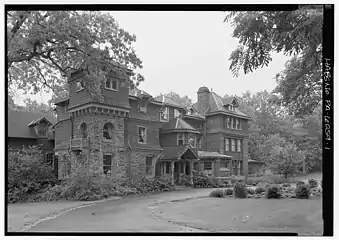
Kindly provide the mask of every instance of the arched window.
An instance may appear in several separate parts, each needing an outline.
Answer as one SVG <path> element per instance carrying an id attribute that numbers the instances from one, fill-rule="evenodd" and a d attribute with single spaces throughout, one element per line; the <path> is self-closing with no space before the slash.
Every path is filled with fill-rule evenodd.
<path id="1" fill-rule="evenodd" d="M 80 131 L 82 138 L 87 138 L 88 134 L 87 131 L 87 127 L 86 123 L 82 122 L 84 123 L 81 123 L 80 127 Z"/>
<path id="2" fill-rule="evenodd" d="M 112 139 L 113 135 L 113 124 L 109 122 L 108 122 L 104 124 L 103 129 L 103 137 L 104 139 L 108 139 L 108 140 Z"/>

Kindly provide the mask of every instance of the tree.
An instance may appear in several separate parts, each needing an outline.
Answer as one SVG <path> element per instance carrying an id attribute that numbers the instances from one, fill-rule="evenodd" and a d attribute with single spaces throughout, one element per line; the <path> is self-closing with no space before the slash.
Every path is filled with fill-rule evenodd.
<path id="1" fill-rule="evenodd" d="M 187 108 L 188 108 L 192 106 L 192 99 L 191 99 L 186 95 L 182 97 L 178 94 L 171 91 L 171 92 L 165 94 L 163 94 L 167 97 L 178 103 Z M 160 95 L 155 98 L 159 98 L 162 96 Z"/>
<path id="2" fill-rule="evenodd" d="M 56 94 L 61 90 L 67 79 L 71 77 L 80 79 L 85 89 L 93 96 L 100 96 L 100 86 L 107 76 L 107 72 L 114 71 L 125 77 L 132 75 L 130 84 L 137 84 L 144 80 L 143 76 L 137 73 L 137 69 L 142 67 L 142 61 L 138 58 L 132 45 L 136 40 L 136 36 L 129 33 L 119 26 L 112 16 L 108 13 L 88 11 L 7 11 L 7 39 L 8 81 L 10 86 L 16 85 L 20 89 L 34 94 L 42 90 L 52 89 Z"/>
<path id="3" fill-rule="evenodd" d="M 323 10 L 321 5 L 309 6 L 311 5 L 301 5 L 298 10 L 292 11 L 275 11 L 231 12 L 226 15 L 225 22 L 231 22 L 232 27 L 234 27 L 233 36 L 239 39 L 239 46 L 231 53 L 230 58 L 231 62 L 230 69 L 236 77 L 239 73 L 241 68 L 245 74 L 252 72 L 260 67 L 264 67 L 268 65 L 272 59 L 271 52 L 282 52 L 286 55 L 295 55 L 286 65 L 284 70 L 277 77 L 278 86 L 274 91 L 277 95 L 277 103 L 288 107 L 289 112 L 298 116 L 312 113 L 319 102 L 321 98 L 321 90 L 322 50 L 322 34 Z"/>
<path id="4" fill-rule="evenodd" d="M 44 103 L 40 103 L 40 104 L 35 100 L 32 101 L 32 100 L 28 98 L 24 100 L 25 106 L 25 111 L 33 112 L 42 113 L 50 115 L 54 115 L 54 112 L 52 107 Z"/>

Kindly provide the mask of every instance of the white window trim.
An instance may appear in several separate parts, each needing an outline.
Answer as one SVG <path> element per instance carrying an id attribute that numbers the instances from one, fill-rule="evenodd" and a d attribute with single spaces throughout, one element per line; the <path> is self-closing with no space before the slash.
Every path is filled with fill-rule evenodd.
<path id="1" fill-rule="evenodd" d="M 234 118 L 232 116 L 231 121 L 231 129 L 235 129 L 233 127 L 234 122 Z"/>
<path id="2" fill-rule="evenodd" d="M 159 113 L 160 121 L 163 122 L 169 122 L 169 109 L 168 107 L 165 107 L 161 108 Z M 162 119 L 162 114 L 167 116 L 167 117 L 166 119 Z"/>
<path id="3" fill-rule="evenodd" d="M 236 123 L 236 129 L 239 130 L 240 130 L 240 120 L 237 118 L 235 119 Z M 239 124 L 239 129 L 238 127 Z"/>
<path id="4" fill-rule="evenodd" d="M 84 90 L 84 88 L 81 82 L 77 82 L 76 85 L 76 92 L 80 92 L 80 91 Z M 79 85 L 77 84 L 80 84 L 80 88 L 78 87 Z"/>
<path id="5" fill-rule="evenodd" d="M 141 144 L 147 144 L 147 128 L 143 126 L 138 126 L 138 136 L 137 134 L 138 138 L 138 143 Z M 145 140 L 144 138 L 145 141 L 144 142 L 140 142 L 139 139 L 139 132 L 140 134 L 139 130 L 140 128 L 144 128 L 145 130 Z"/>
<path id="6" fill-rule="evenodd" d="M 231 118 L 229 117 L 227 117 L 226 122 L 227 120 L 226 126 L 228 129 L 231 128 Z"/>
<path id="7" fill-rule="evenodd" d="M 185 143 L 185 134 L 183 133 L 177 133 L 177 146 L 181 146 L 179 145 L 179 135 L 183 134 L 181 135 L 183 136 L 182 139 L 180 139 L 181 140 L 183 140 L 183 146 Z"/>
<path id="8" fill-rule="evenodd" d="M 241 152 L 241 144 L 242 146 L 241 141 L 240 139 L 237 139 L 236 143 L 237 147 L 236 151 L 237 149 L 237 152 Z M 239 143 L 240 143 L 240 144 L 239 145 Z"/>
<path id="9" fill-rule="evenodd" d="M 174 118 L 180 117 L 181 114 L 179 110 L 175 109 L 174 110 Z M 176 115 L 176 113 L 177 113 L 177 114 Z"/>
<path id="10" fill-rule="evenodd" d="M 105 83 L 105 89 L 112 91 L 119 91 L 119 85 L 118 82 L 119 84 L 118 80 L 114 79 L 107 79 Z M 117 88 L 115 89 L 114 90 L 112 82 L 115 81 L 116 83 Z M 109 81 L 110 82 L 110 86 L 109 89 L 106 85 L 106 82 Z"/>
<path id="11" fill-rule="evenodd" d="M 229 152 L 230 150 L 230 139 L 229 138 L 225 138 L 225 151 Z"/>
<path id="12" fill-rule="evenodd" d="M 232 152 L 236 152 L 236 140 L 235 139 L 231 139 L 231 150 Z M 233 148 L 233 141 L 235 143 L 234 146 L 234 151 Z"/>

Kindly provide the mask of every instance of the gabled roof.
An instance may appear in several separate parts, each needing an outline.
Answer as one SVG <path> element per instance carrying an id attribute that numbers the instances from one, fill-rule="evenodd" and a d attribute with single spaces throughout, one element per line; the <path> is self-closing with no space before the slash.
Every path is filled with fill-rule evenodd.
<path id="1" fill-rule="evenodd" d="M 52 116 L 46 115 L 42 113 L 29 112 L 19 111 L 8 110 L 8 137 L 17 138 L 37 138 L 37 136 L 33 128 L 28 126 L 30 123 L 40 119 L 46 118 L 45 119 L 52 124 L 56 124 L 56 118 Z M 52 133 L 50 132 L 51 130 L 50 129 L 47 135 L 49 136 L 47 137 L 52 137 Z"/>
<path id="2" fill-rule="evenodd" d="M 170 122 L 165 123 L 162 127 L 162 132 L 165 131 L 186 131 L 195 132 L 199 133 L 200 132 L 182 119 L 180 118 L 174 118 L 169 121 Z"/>
<path id="3" fill-rule="evenodd" d="M 145 97 L 149 98 L 153 98 L 154 97 L 150 94 L 144 91 L 139 89 L 136 87 L 132 88 L 129 88 L 129 96 L 137 97 L 140 98 Z"/>
<path id="4" fill-rule="evenodd" d="M 210 94 L 209 100 L 210 104 L 209 110 L 205 113 L 207 114 L 211 114 L 217 112 L 221 112 L 233 114 L 241 116 L 246 118 L 250 118 L 248 115 L 242 112 L 237 108 L 233 111 L 228 110 L 225 106 L 225 103 L 228 103 L 229 100 L 222 100 L 224 99 L 212 91 Z M 233 101 L 232 99 L 231 101 Z"/>
<path id="5" fill-rule="evenodd" d="M 28 125 L 28 127 L 32 127 L 38 124 L 43 121 L 45 121 L 48 125 L 52 125 L 52 123 L 44 116 L 41 117 L 35 120 L 32 120 Z"/>
<path id="6" fill-rule="evenodd" d="M 198 160 L 198 156 L 196 150 L 192 149 L 192 148 L 190 145 L 186 144 L 182 146 L 180 146 L 164 147 L 163 155 L 161 159 L 162 160 L 176 160 L 181 159 L 183 155 L 188 153 L 191 157 L 191 159 L 195 159 Z"/>
<path id="7" fill-rule="evenodd" d="M 232 104 L 238 105 L 238 102 L 236 98 L 234 97 L 228 97 L 226 98 L 222 98 L 223 105 L 226 106 Z"/>

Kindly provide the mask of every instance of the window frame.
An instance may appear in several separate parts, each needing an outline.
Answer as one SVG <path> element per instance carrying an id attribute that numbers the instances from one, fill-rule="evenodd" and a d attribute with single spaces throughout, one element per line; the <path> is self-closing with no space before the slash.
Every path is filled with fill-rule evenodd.
<path id="1" fill-rule="evenodd" d="M 177 133 L 177 146 L 181 147 L 182 146 L 185 144 L 185 134 L 183 133 Z M 179 140 L 182 140 L 182 145 L 179 145 Z M 179 138 L 179 136 L 182 136 L 182 139 Z"/>
<path id="2" fill-rule="evenodd" d="M 241 123 L 240 125 L 241 122 L 239 118 L 236 118 L 236 128 L 237 130 L 241 130 Z"/>
<path id="3" fill-rule="evenodd" d="M 213 166 L 212 168 L 212 162 L 210 161 L 204 161 L 203 166 L 204 171 L 208 171 L 212 170 Z M 207 168 L 205 167 L 208 166 Z"/>
<path id="4" fill-rule="evenodd" d="M 153 156 L 146 156 L 145 161 L 145 168 L 146 166 L 145 171 L 146 175 L 152 175 L 153 173 L 152 174 L 153 160 Z M 148 163 L 147 160 L 149 160 L 150 158 L 150 164 L 151 165 L 147 164 Z"/>
<path id="5" fill-rule="evenodd" d="M 190 135 L 189 140 L 192 139 L 193 139 L 193 143 L 195 144 L 191 145 L 191 144 L 189 145 L 193 148 L 196 148 L 197 144 L 196 140 L 197 142 L 196 136 L 191 136 Z"/>
<path id="6" fill-rule="evenodd" d="M 227 128 L 230 129 L 231 127 L 231 117 L 227 117 Z"/>
<path id="7" fill-rule="evenodd" d="M 239 152 L 241 152 L 242 148 L 242 146 L 241 148 L 242 143 L 241 139 L 237 139 L 236 143 L 237 147 L 236 151 Z"/>
<path id="8" fill-rule="evenodd" d="M 114 161 L 112 161 L 114 157 L 114 155 L 110 154 L 104 154 L 103 157 L 103 163 L 102 161 L 103 165 L 102 164 L 103 168 L 103 173 L 106 177 L 108 176 L 112 176 L 112 162 Z M 110 164 L 109 165 L 105 164 L 105 159 L 106 161 L 105 157 L 109 157 Z M 105 174 L 105 168 L 106 168 L 109 167 L 109 169 Z M 108 174 L 108 171 L 111 171 L 110 172 L 110 174 Z"/>
<path id="9" fill-rule="evenodd" d="M 107 79 L 105 83 L 105 89 L 112 91 L 119 91 L 119 87 L 118 80 L 114 79 Z M 116 84 L 116 89 L 113 88 L 113 82 L 117 83 Z M 109 87 L 107 87 L 107 84 L 108 80 L 110 84 L 109 83 Z"/>
<path id="10" fill-rule="evenodd" d="M 229 138 L 225 138 L 225 151 L 228 152 L 230 151 L 230 139 Z"/>
<path id="11" fill-rule="evenodd" d="M 147 113 L 147 104 L 145 103 L 142 107 L 142 105 L 139 100 L 138 105 L 138 111 L 142 113 Z M 146 111 L 141 111 L 141 108 L 144 108 L 145 110 Z"/>
<path id="12" fill-rule="evenodd" d="M 236 140 L 235 139 L 231 139 L 231 150 L 232 152 L 236 152 Z"/>
<path id="13" fill-rule="evenodd" d="M 147 128 L 143 126 L 138 126 L 138 143 L 141 144 L 147 144 Z M 144 142 L 140 142 L 140 129 L 144 129 L 145 131 Z"/>
<path id="14" fill-rule="evenodd" d="M 80 91 L 84 90 L 84 88 L 82 82 L 78 81 L 77 80 L 76 87 L 76 92 L 80 92 Z"/>
<path id="15" fill-rule="evenodd" d="M 114 126 L 111 122 L 107 122 L 103 125 L 102 132 L 102 136 L 104 141 L 113 141 L 113 136 Z M 106 125 L 111 126 L 111 133 L 109 127 L 107 130 L 108 135 L 110 138 L 105 137 L 105 127 Z"/>
<path id="16" fill-rule="evenodd" d="M 169 108 L 167 107 L 163 107 L 161 108 L 160 109 L 159 113 L 160 121 L 163 122 L 168 122 L 169 120 Z M 162 117 L 165 116 L 166 116 L 166 119 Z"/>
<path id="17" fill-rule="evenodd" d="M 178 109 L 174 109 L 174 118 L 180 117 L 181 114 L 179 110 Z"/>
<path id="18" fill-rule="evenodd" d="M 232 118 L 233 122 L 232 120 L 232 129 L 236 129 L 236 119 L 234 118 Z"/>
<path id="19" fill-rule="evenodd" d="M 87 124 L 84 122 L 82 122 L 79 127 L 81 137 L 84 139 L 86 139 L 88 137 L 88 133 Z M 83 131 L 82 125 L 83 126 L 85 126 L 85 131 Z M 84 136 L 84 132 L 85 133 L 86 136 Z"/>

